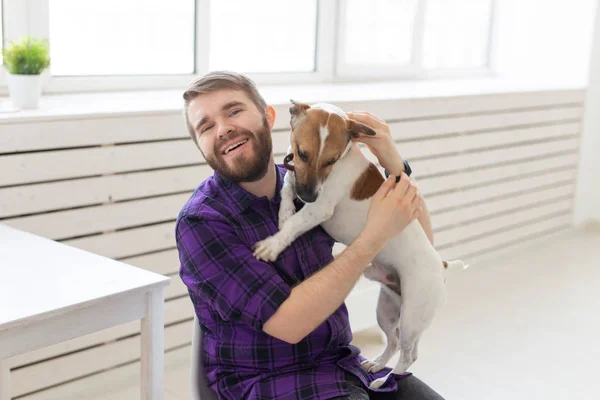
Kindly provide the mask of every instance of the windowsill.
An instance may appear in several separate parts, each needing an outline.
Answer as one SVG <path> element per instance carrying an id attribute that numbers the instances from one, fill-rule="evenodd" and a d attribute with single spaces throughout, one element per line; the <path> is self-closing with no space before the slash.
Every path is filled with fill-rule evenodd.
<path id="1" fill-rule="evenodd" d="M 420 81 L 405 81 L 358 83 L 270 85 L 259 85 L 259 89 L 269 104 L 276 105 L 288 105 L 290 99 L 310 103 L 319 101 L 336 102 L 368 101 L 392 99 L 416 99 L 529 92 L 557 90 L 578 90 L 585 89 L 586 83 L 578 80 L 559 82 L 555 79 L 512 79 L 493 77 L 470 79 L 447 79 Z M 13 110 L 8 97 L 0 97 L 0 123 L 10 123 L 39 120 L 61 119 L 76 117 L 92 117 L 173 112 L 180 111 L 183 103 L 182 96 L 184 88 L 178 90 L 167 90 L 124 92 L 107 92 L 43 95 L 39 110 Z"/>

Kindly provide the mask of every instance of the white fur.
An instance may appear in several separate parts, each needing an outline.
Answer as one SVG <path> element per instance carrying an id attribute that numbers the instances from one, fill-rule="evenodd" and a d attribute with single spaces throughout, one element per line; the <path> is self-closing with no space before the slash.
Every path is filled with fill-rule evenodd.
<path id="1" fill-rule="evenodd" d="M 375 372 L 381 370 L 399 349 L 401 355 L 392 373 L 403 374 L 416 359 L 419 339 L 430 324 L 437 310 L 445 302 L 446 293 L 442 259 L 429 241 L 419 222 L 415 220 L 385 246 L 365 272 L 365 277 L 382 282 L 377 312 L 378 323 L 388 338 L 385 350 L 372 361 L 366 361 L 363 365 L 368 371 Z M 337 241 L 349 245 L 355 240 L 364 227 L 371 199 L 359 201 L 351 199 L 350 195 L 354 184 L 370 164 L 361 151 L 351 140 L 345 154 L 333 167 L 327 179 L 323 182 L 320 194 L 314 203 L 307 203 L 299 212 L 294 214 L 293 200 L 295 196 L 295 174 L 289 170 L 286 174 L 279 215 L 280 232 L 256 244 L 255 257 L 274 262 L 279 254 L 299 236 L 319 224 Z M 384 278 L 391 272 L 400 276 L 400 296 L 386 285 Z M 389 374 L 372 382 L 370 387 L 380 387 L 388 378 Z M 344 113 L 339 108 L 329 105 L 318 105 L 331 112 Z M 461 260 L 449 263 L 453 267 L 465 267 Z"/>

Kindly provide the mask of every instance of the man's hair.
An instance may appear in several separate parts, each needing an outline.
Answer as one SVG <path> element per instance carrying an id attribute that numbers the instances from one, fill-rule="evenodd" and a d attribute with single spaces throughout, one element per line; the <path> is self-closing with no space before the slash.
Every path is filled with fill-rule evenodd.
<path id="1" fill-rule="evenodd" d="M 189 134 L 196 145 L 198 145 L 194 127 L 190 124 L 187 113 L 190 102 L 200 95 L 207 94 L 224 89 L 228 89 L 242 91 L 248 96 L 262 114 L 265 114 L 267 105 L 264 99 L 258 91 L 254 82 L 246 76 L 241 74 L 229 71 L 213 71 L 191 82 L 183 94 L 184 102 L 184 116 Z"/>

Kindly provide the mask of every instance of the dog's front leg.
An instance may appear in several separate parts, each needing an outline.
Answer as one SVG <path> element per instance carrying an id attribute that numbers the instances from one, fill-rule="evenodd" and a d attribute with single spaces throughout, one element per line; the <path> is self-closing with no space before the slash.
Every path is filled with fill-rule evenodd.
<path id="1" fill-rule="evenodd" d="M 283 225 L 280 231 L 276 234 L 256 243 L 253 247 L 254 251 L 254 256 L 265 261 L 275 261 L 281 252 L 293 242 L 298 237 L 309 230 L 327 220 L 333 215 L 335 204 L 324 198 L 326 196 L 320 196 L 316 202 L 307 204 L 298 212 L 289 218 Z M 322 201 L 319 200 L 323 197 Z"/>
<path id="2" fill-rule="evenodd" d="M 279 211 L 278 216 L 279 219 L 278 224 L 280 231 L 283 227 L 283 226 L 288 219 L 294 215 L 296 211 L 294 203 L 295 195 L 296 191 L 295 186 L 295 173 L 291 171 L 287 171 L 284 178 L 284 183 L 281 192 L 281 198 Z"/>

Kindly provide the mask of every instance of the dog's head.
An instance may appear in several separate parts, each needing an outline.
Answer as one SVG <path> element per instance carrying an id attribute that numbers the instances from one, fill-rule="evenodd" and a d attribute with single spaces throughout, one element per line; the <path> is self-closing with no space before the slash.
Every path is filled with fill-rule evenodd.
<path id="1" fill-rule="evenodd" d="M 347 118 L 346 114 L 338 107 L 328 104 L 318 104 L 311 107 L 307 104 L 297 103 L 292 100 L 292 107 L 290 107 L 291 121 L 291 136 L 290 140 L 292 151 L 285 159 L 286 168 L 295 170 L 297 196 L 305 202 L 313 202 L 317 199 L 321 187 L 338 161 L 347 153 L 353 144 L 352 137 L 358 138 L 362 135 L 375 135 L 375 131 L 363 124 Z M 289 163 L 293 159 L 293 168 Z"/>

